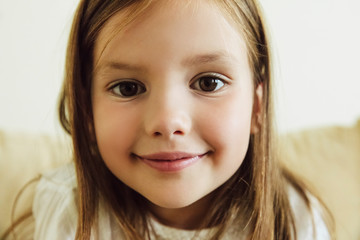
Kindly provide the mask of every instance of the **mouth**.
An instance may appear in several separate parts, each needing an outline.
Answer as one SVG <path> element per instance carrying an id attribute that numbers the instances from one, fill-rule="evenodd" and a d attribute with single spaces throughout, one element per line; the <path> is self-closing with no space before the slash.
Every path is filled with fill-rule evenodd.
<path id="1" fill-rule="evenodd" d="M 200 154 L 196 154 L 183 152 L 161 152 L 147 155 L 134 155 L 139 159 L 149 166 L 159 171 L 164 172 L 176 172 L 188 167 L 194 164 L 200 160 L 208 154 L 208 152 Z"/>

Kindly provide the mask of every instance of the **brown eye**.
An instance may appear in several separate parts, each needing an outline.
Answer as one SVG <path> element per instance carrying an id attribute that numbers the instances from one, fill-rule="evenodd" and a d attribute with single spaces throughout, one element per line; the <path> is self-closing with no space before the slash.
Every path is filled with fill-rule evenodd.
<path id="1" fill-rule="evenodd" d="M 146 90 L 144 86 L 134 81 L 121 81 L 113 86 L 111 89 L 113 93 L 121 97 L 127 98 L 135 96 L 145 92 Z"/>
<path id="2" fill-rule="evenodd" d="M 190 86 L 196 90 L 207 92 L 214 92 L 220 89 L 225 85 L 224 81 L 214 76 L 208 76 L 204 77 L 201 77 L 194 82 L 194 83 Z"/>

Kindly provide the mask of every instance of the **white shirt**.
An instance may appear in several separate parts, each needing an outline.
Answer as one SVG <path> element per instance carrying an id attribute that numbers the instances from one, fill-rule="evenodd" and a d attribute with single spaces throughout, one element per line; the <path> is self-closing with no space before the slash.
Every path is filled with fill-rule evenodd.
<path id="1" fill-rule="evenodd" d="M 35 228 L 34 239 L 39 240 L 46 240 L 50 239 L 57 240 L 71 240 L 75 239 L 77 223 L 76 188 L 76 178 L 73 164 L 69 164 L 43 175 L 37 187 L 34 200 L 33 209 L 33 213 L 35 220 Z M 315 198 L 310 195 L 310 200 L 312 204 L 312 213 L 314 217 L 314 223 L 315 229 L 313 229 L 311 214 L 304 201 L 294 189 L 290 187 L 289 192 L 291 206 L 294 212 L 297 231 L 297 239 L 302 240 L 312 239 L 323 240 L 330 239 L 329 234 L 319 211 L 319 205 Z M 95 240 L 100 239 L 110 240 L 111 239 L 124 239 L 121 229 L 117 225 L 111 214 L 105 209 L 104 204 L 100 204 L 99 209 L 99 219 L 96 226 L 92 232 L 91 239 Z M 154 229 L 160 240 L 171 239 L 171 240 L 190 239 L 195 235 L 196 231 L 177 229 L 163 225 L 151 218 Z M 239 239 L 241 232 L 238 227 L 234 227 L 225 232 L 224 240 Z M 216 230 L 216 228 L 199 230 L 196 240 L 205 240 L 210 232 Z"/>

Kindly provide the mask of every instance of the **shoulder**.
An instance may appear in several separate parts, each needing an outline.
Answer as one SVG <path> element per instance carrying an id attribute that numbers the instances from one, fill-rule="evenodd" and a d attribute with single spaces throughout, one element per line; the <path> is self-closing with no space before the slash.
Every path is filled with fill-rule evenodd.
<path id="1" fill-rule="evenodd" d="M 78 196 L 75 168 L 72 162 L 59 168 L 43 174 L 37 186 L 34 199 L 33 208 L 33 214 L 35 221 L 35 232 L 34 239 L 43 240 L 51 239 L 58 240 L 71 240 L 75 238 L 77 228 L 78 210 L 76 201 Z M 109 212 L 103 201 L 100 200 L 97 216 L 98 218 L 91 234 L 91 239 L 124 239 L 123 234 L 117 223 L 115 218 Z"/>
<path id="2" fill-rule="evenodd" d="M 77 223 L 77 209 L 75 200 L 76 192 L 76 178 L 73 164 L 68 164 L 62 167 L 43 174 L 37 186 L 34 199 L 33 208 L 33 214 L 35 221 L 35 239 L 74 239 Z"/>
<path id="3" fill-rule="evenodd" d="M 303 196 L 292 187 L 289 187 L 288 191 L 289 193 L 289 199 L 291 208 L 293 212 L 296 230 L 297 239 L 322 240 L 330 240 L 331 238 L 325 222 L 323 216 L 323 208 L 318 200 L 313 195 L 306 191 L 306 195 L 309 201 L 309 206 Z"/>

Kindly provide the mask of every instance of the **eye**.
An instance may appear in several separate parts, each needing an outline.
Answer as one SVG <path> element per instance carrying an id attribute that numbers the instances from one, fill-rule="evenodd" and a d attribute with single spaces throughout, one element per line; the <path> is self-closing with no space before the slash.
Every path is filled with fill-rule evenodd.
<path id="1" fill-rule="evenodd" d="M 115 84 L 110 87 L 111 92 L 118 96 L 125 98 L 129 98 L 143 93 L 146 91 L 145 87 L 141 84 L 135 81 L 121 81 Z"/>
<path id="2" fill-rule="evenodd" d="M 193 89 L 205 92 L 215 92 L 222 88 L 226 84 L 224 80 L 220 79 L 217 75 L 211 75 L 207 76 L 202 76 L 195 81 L 191 84 L 191 88 L 193 88 Z"/>

